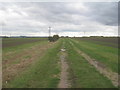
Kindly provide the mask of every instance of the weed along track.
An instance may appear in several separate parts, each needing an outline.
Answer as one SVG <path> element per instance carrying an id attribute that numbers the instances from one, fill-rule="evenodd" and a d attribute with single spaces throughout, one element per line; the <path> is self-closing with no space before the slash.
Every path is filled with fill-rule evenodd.
<path id="1" fill-rule="evenodd" d="M 69 88 L 70 86 L 70 82 L 68 80 L 68 73 L 69 75 L 68 70 L 69 67 L 66 60 L 67 55 L 66 50 L 64 46 L 64 42 L 63 41 L 63 46 L 62 46 L 60 54 L 61 68 L 60 81 L 58 85 L 58 88 Z"/>
<path id="2" fill-rule="evenodd" d="M 112 83 L 116 88 L 118 85 L 118 73 L 113 72 L 113 71 L 108 68 L 102 63 L 90 57 L 90 56 L 83 52 L 74 45 L 73 42 L 70 42 L 70 43 L 74 48 L 81 56 L 85 58 L 85 61 L 86 59 L 89 63 L 90 64 L 95 67 L 97 71 L 98 71 L 105 76 L 110 80 L 112 81 Z"/>

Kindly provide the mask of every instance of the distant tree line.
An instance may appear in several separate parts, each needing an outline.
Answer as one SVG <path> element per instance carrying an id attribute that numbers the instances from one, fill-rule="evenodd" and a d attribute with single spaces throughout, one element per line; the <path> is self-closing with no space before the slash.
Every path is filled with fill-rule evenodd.
<path id="1" fill-rule="evenodd" d="M 0 36 L 0 38 L 8 38 L 10 37 L 4 36 Z"/>

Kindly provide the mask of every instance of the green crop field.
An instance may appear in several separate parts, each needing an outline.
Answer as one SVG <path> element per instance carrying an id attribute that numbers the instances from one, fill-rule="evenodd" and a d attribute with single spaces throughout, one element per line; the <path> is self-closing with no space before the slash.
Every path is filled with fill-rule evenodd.
<path id="1" fill-rule="evenodd" d="M 118 77 L 117 79 L 118 71 L 118 54 L 119 48 L 117 47 L 118 45 L 117 38 L 112 38 L 106 37 L 108 38 L 61 38 L 55 42 L 49 42 L 47 38 L 5 38 L 2 40 L 3 44 L 2 53 L 2 60 L 3 84 L 3 88 L 65 88 L 117 88 L 118 86 Z"/>

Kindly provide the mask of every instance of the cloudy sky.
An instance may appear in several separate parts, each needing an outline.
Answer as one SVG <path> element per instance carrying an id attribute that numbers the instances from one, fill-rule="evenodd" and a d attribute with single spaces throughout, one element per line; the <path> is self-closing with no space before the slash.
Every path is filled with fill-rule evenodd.
<path id="1" fill-rule="evenodd" d="M 52 35 L 57 34 L 58 34 L 61 36 L 91 36 L 95 35 L 112 36 L 116 36 L 118 33 L 118 3 L 116 2 L 71 2 L 30 2 L 13 2 L 9 3 L 1 2 L 0 5 L 0 15 L 1 19 L 0 22 L 0 26 L 2 31 L 2 35 L 7 35 L 18 36 L 22 35 L 31 36 L 48 36 L 48 27 L 50 26 L 52 27 L 51 32 L 52 30 Z"/>

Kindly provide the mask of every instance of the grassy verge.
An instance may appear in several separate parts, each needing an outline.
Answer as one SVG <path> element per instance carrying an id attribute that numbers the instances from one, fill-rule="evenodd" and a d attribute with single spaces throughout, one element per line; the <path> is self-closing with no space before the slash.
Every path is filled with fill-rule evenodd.
<path id="1" fill-rule="evenodd" d="M 118 72 L 118 50 L 119 49 L 115 48 L 104 46 L 97 44 L 85 41 L 81 41 L 71 40 L 75 45 L 75 46 L 87 54 L 93 58 L 94 58 L 100 62 L 104 63 L 105 65 L 113 71 L 116 72 Z"/>
<path id="2" fill-rule="evenodd" d="M 97 71 L 96 70 L 93 66 L 89 64 L 86 60 L 75 51 L 74 47 L 70 45 L 69 40 L 70 39 L 66 39 L 66 41 L 65 45 L 68 55 L 68 57 L 67 57 L 70 69 L 71 70 L 69 70 L 71 74 L 70 75 L 71 80 L 75 80 L 74 81 L 72 85 L 73 88 L 114 88 L 114 87 L 111 82 L 111 81 L 107 79 L 107 78 L 102 75 Z"/>
<path id="3" fill-rule="evenodd" d="M 58 56 L 62 42 L 61 44 L 61 40 L 59 40 L 57 44 L 52 48 L 48 49 L 48 50 L 43 58 L 37 61 L 34 65 L 30 66 L 27 70 L 18 76 L 12 81 L 9 83 L 8 83 L 7 87 L 16 88 L 51 88 L 55 87 L 53 88 L 57 87 L 57 85 L 59 81 L 59 79 L 60 67 L 58 63 L 59 59 L 59 56 Z"/>

